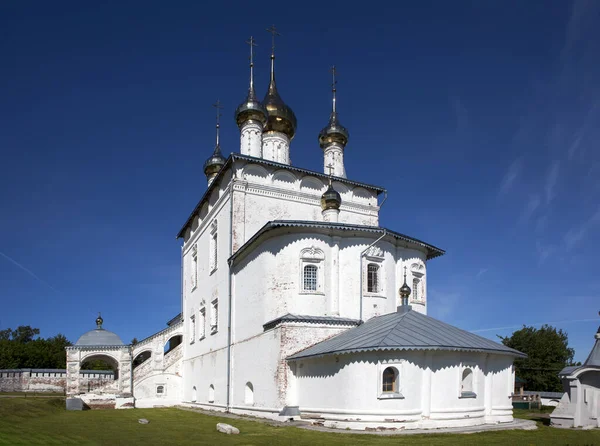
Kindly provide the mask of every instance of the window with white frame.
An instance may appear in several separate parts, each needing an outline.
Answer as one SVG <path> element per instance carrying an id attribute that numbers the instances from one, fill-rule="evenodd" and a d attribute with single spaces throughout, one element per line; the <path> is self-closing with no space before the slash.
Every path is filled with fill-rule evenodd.
<path id="1" fill-rule="evenodd" d="M 194 290 L 197 286 L 198 268 L 197 249 L 197 245 L 194 245 L 192 249 L 192 254 L 190 268 L 190 281 L 191 289 Z"/>
<path id="2" fill-rule="evenodd" d="M 218 243 L 217 222 L 218 221 L 214 220 L 211 225 L 209 249 L 209 267 L 210 273 L 214 272 L 217 268 L 217 263 Z"/>
<path id="3" fill-rule="evenodd" d="M 323 294 L 323 267 L 325 256 L 323 250 L 314 246 L 312 246 L 302 250 L 300 254 L 300 292 L 306 294 Z"/>
<path id="4" fill-rule="evenodd" d="M 419 291 L 420 283 L 420 279 L 416 278 L 413 278 L 412 297 L 412 299 L 417 301 L 420 300 L 420 289 Z"/>
<path id="5" fill-rule="evenodd" d="M 318 280 L 317 275 L 318 269 L 317 265 L 309 264 L 304 266 L 303 277 L 303 283 L 304 291 L 317 291 Z"/>
<path id="6" fill-rule="evenodd" d="M 190 316 L 190 344 L 194 343 L 195 339 L 196 328 L 196 324 L 195 315 L 191 315 L 193 316 Z"/>
<path id="7" fill-rule="evenodd" d="M 378 293 L 380 290 L 380 265 L 373 263 L 367 263 L 367 292 L 372 293 Z"/>
<path id="8" fill-rule="evenodd" d="M 160 384 L 156 386 L 156 395 L 159 396 L 164 396 L 166 393 L 166 387 L 164 384 Z"/>
<path id="9" fill-rule="evenodd" d="M 413 301 L 423 302 L 425 299 L 425 283 L 424 281 L 425 267 L 423 263 L 419 261 L 414 263 L 410 267 L 410 271 L 412 275 L 413 279 L 412 284 L 412 290 L 410 298 Z"/>
<path id="10" fill-rule="evenodd" d="M 199 331 L 198 329 L 199 335 L 199 340 L 203 339 L 205 336 L 206 312 L 205 308 L 201 308 L 199 312 L 199 322 L 198 320 L 199 327 Z"/>
<path id="11" fill-rule="evenodd" d="M 384 371 L 382 377 L 382 393 L 388 393 L 393 392 L 391 393 L 397 392 L 398 388 L 397 377 L 398 379 L 398 374 L 396 369 L 392 367 L 387 367 Z"/>
<path id="12" fill-rule="evenodd" d="M 218 300 L 214 300 L 211 304 L 210 323 L 210 330 L 211 334 L 217 333 L 218 329 Z"/>
<path id="13" fill-rule="evenodd" d="M 474 398 L 477 396 L 473 389 L 475 388 L 474 381 L 474 375 L 472 367 L 464 367 L 461 372 L 461 376 L 460 397 L 463 398 Z"/>
<path id="14" fill-rule="evenodd" d="M 379 364 L 379 384 L 378 399 L 401 399 L 405 397 L 401 394 L 400 383 L 400 364 L 384 364 Z"/>
<path id="15" fill-rule="evenodd" d="M 364 254 L 364 261 L 362 261 L 361 266 L 363 269 L 362 273 L 363 285 L 363 293 L 380 296 L 383 297 L 385 293 L 384 287 L 383 272 L 384 251 L 378 246 L 374 245 L 369 247 Z"/>

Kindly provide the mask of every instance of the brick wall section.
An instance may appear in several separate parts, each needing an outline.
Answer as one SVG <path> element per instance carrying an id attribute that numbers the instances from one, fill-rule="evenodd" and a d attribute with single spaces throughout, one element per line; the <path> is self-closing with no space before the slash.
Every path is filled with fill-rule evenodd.
<path id="1" fill-rule="evenodd" d="M 66 386 L 66 369 L 0 369 L 0 392 L 53 392 L 64 393 Z M 114 380 L 113 372 L 97 371 L 82 371 L 80 380 L 82 389 L 93 389 L 98 388 Z"/>

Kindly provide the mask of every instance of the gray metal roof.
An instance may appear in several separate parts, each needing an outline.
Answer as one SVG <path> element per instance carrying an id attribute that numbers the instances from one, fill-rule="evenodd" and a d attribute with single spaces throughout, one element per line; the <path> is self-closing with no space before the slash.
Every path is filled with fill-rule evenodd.
<path id="1" fill-rule="evenodd" d="M 118 335 L 110 331 L 103 329 L 94 329 L 83 334 L 78 340 L 75 344 L 75 346 L 123 346 L 124 344 Z"/>
<path id="2" fill-rule="evenodd" d="M 385 232 L 392 237 L 414 244 L 426 249 L 427 253 L 427 260 L 443 255 L 445 251 L 432 245 L 415 238 L 381 227 L 327 222 L 304 221 L 298 220 L 275 220 L 268 222 L 260 229 L 230 257 L 228 261 L 230 265 L 240 256 L 261 236 L 265 233 L 276 228 L 287 227 L 309 228 L 325 230 L 333 230 L 363 232 L 382 234 Z"/>
<path id="3" fill-rule="evenodd" d="M 600 326 L 595 336 L 596 340 L 594 345 L 588 357 L 584 363 L 580 366 L 569 366 L 564 368 L 560 371 L 558 375 L 561 376 L 570 375 L 579 369 L 584 368 L 591 367 L 600 368 Z"/>
<path id="4" fill-rule="evenodd" d="M 558 398 L 558 399 L 562 398 L 564 392 L 556 392 L 536 391 L 523 391 L 524 396 L 525 395 L 539 395 L 540 397 L 547 398 Z"/>
<path id="5" fill-rule="evenodd" d="M 323 324 L 335 325 L 354 326 L 358 325 L 361 321 L 355 319 L 327 316 L 294 315 L 289 313 L 267 322 L 263 325 L 264 331 L 273 328 L 281 323 L 288 322 L 299 322 Z"/>
<path id="6" fill-rule="evenodd" d="M 384 350 L 439 350 L 485 352 L 510 355 L 525 358 L 525 354 L 498 343 L 442 322 L 413 310 L 408 307 L 400 307 L 398 312 L 388 314 L 373 318 L 358 327 L 350 329 L 338 335 L 314 345 L 287 358 L 291 360 L 334 354 Z"/>
<path id="7" fill-rule="evenodd" d="M 596 335 L 596 340 L 593 348 L 583 365 L 586 366 L 600 366 L 600 327 Z"/>
<path id="8" fill-rule="evenodd" d="M 225 163 L 215 178 L 211 183 L 178 233 L 176 239 L 183 237 L 185 230 L 192 221 L 194 216 L 201 207 L 205 200 L 207 200 L 213 188 L 217 187 L 220 179 L 231 164 L 237 159 L 245 160 L 274 167 L 278 167 L 307 174 L 329 180 L 329 175 L 324 173 L 314 171 L 276 162 L 244 155 L 231 153 Z M 336 181 L 373 190 L 379 194 L 386 191 L 384 188 L 377 186 L 350 180 L 340 177 L 331 177 Z"/>

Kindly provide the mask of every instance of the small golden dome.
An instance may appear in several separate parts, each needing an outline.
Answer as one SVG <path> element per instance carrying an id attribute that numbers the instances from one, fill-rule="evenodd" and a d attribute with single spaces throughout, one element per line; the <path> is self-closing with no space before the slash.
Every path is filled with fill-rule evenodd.
<path id="1" fill-rule="evenodd" d="M 333 188 L 331 183 L 328 188 L 322 196 L 321 199 L 321 204 L 322 210 L 326 210 L 333 209 L 339 210 L 341 203 L 341 197 L 339 193 Z"/>

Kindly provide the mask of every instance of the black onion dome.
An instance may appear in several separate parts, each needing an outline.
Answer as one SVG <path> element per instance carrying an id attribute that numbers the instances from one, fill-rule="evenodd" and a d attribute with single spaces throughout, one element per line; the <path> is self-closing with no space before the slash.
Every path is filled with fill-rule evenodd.
<path id="1" fill-rule="evenodd" d="M 341 203 L 341 197 L 339 193 L 333 188 L 331 183 L 328 188 L 322 196 L 321 199 L 321 204 L 322 210 L 334 209 L 339 210 Z"/>
<path id="2" fill-rule="evenodd" d="M 204 166 L 204 172 L 206 176 L 209 176 L 218 173 L 225 163 L 226 159 L 221 155 L 220 145 L 217 145 L 212 155 L 205 161 Z"/>
<path id="3" fill-rule="evenodd" d="M 274 76 L 272 76 L 267 93 L 262 104 L 266 109 L 268 116 L 265 132 L 271 131 L 280 132 L 286 134 L 291 140 L 295 134 L 297 126 L 297 120 L 295 115 L 291 108 L 284 103 L 277 90 Z"/>
<path id="4" fill-rule="evenodd" d="M 336 112 L 332 112 L 330 118 L 329 122 L 327 126 L 323 128 L 319 134 L 319 143 L 321 148 L 325 148 L 332 143 L 339 143 L 343 148 L 347 144 L 349 137 L 349 132 L 338 120 Z"/>
<path id="5" fill-rule="evenodd" d="M 241 128 L 244 123 L 250 120 L 255 120 L 260 122 L 264 125 L 267 121 L 267 111 L 264 105 L 257 99 L 253 88 L 251 88 L 245 101 L 240 104 L 235 111 L 235 117 L 238 127 Z"/>

